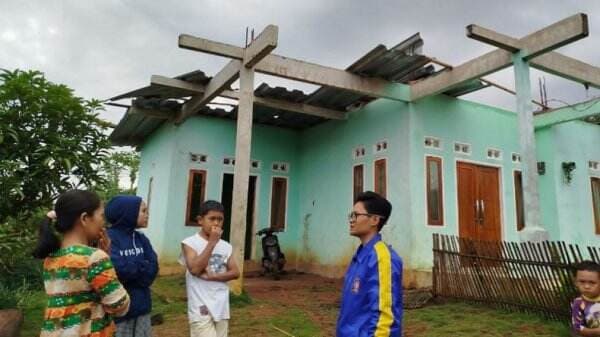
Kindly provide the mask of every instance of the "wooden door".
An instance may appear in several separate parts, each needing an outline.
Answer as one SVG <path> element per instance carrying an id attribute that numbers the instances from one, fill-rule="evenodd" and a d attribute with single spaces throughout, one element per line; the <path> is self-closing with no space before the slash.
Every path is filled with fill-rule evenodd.
<path id="1" fill-rule="evenodd" d="M 499 179 L 499 168 L 480 166 L 478 169 L 479 209 L 480 214 L 479 227 L 479 240 L 488 241 L 501 241 L 501 219 Z"/>
<path id="2" fill-rule="evenodd" d="M 459 237 L 463 238 L 478 239 L 478 214 L 476 204 L 478 192 L 477 191 L 477 166 L 458 162 L 457 167 L 458 211 L 459 215 Z"/>
<path id="3" fill-rule="evenodd" d="M 498 168 L 489 167 L 459 162 L 457 165 L 457 177 L 459 224 L 459 237 L 464 238 L 477 240 L 494 241 L 501 241 L 501 235 L 499 172 Z"/>

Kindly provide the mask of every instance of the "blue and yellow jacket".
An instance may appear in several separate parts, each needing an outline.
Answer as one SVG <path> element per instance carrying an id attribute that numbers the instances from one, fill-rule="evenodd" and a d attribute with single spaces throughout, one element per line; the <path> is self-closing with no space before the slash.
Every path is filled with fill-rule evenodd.
<path id="1" fill-rule="evenodd" d="M 359 247 L 353 258 L 345 276 L 340 313 L 338 319 L 336 333 L 337 337 L 398 337 L 402 335 L 402 260 L 391 247 L 387 246 L 382 240 L 381 235 L 378 234 L 367 243 Z"/>

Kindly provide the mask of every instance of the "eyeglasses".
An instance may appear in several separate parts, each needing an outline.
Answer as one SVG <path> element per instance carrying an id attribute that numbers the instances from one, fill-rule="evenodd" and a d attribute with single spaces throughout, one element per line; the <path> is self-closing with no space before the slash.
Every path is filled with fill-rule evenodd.
<path id="1" fill-rule="evenodd" d="M 371 217 L 376 216 L 382 218 L 381 216 L 373 214 L 367 213 L 362 213 L 354 212 L 354 211 L 348 214 L 348 220 L 351 222 L 355 222 L 359 216 L 366 216 Z"/>

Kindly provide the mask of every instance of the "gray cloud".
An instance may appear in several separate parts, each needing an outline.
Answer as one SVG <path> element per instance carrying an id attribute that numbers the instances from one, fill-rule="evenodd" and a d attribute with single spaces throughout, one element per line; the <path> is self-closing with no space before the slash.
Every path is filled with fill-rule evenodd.
<path id="1" fill-rule="evenodd" d="M 464 26 L 474 23 L 514 36 L 519 37 L 578 12 L 588 13 L 590 20 L 590 37 L 562 48 L 561 52 L 599 66 L 600 40 L 600 1 L 378 1 L 371 2 L 339 0 L 327 1 L 238 1 L 216 0 L 164 2 L 160 1 L 3 1 L 0 5 L 0 67 L 7 68 L 37 69 L 43 71 L 51 81 L 68 84 L 82 97 L 103 99 L 147 84 L 152 73 L 171 76 L 198 69 L 212 75 L 226 63 L 225 59 L 177 48 L 177 35 L 185 33 L 243 46 L 246 26 L 254 27 L 257 33 L 269 23 L 277 24 L 280 28 L 278 54 L 336 67 L 344 68 L 380 42 L 390 47 L 418 31 L 425 40 L 424 53 L 456 65 L 492 49 L 482 43 L 465 38 Z M 571 103 L 600 94 L 597 90 L 585 91 L 582 86 L 538 71 L 532 71 L 532 88 L 537 97 L 537 77 L 546 76 L 549 97 Z M 512 109 L 515 98 L 493 88 L 463 97 Z M 509 87 L 514 87 L 512 68 L 488 76 Z M 309 90 L 314 87 L 259 75 L 258 80 Z M 102 117 L 117 122 L 125 111 L 110 108 Z"/>

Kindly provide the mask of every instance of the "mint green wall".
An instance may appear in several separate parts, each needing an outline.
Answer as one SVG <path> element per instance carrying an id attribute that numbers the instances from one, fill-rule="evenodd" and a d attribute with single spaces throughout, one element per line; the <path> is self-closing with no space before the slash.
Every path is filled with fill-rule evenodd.
<path id="1" fill-rule="evenodd" d="M 555 194 L 555 210 L 557 227 L 551 234 L 555 234 L 553 238 L 572 243 L 597 246 L 600 244 L 600 236 L 595 234 L 593 209 L 592 205 L 591 176 L 600 177 L 600 171 L 593 171 L 588 168 L 589 160 L 600 161 L 600 126 L 579 121 L 575 121 L 554 126 L 540 131 L 552 135 L 553 143 L 544 144 L 546 152 L 554 152 L 554 159 L 551 163 L 551 176 L 554 182 Z M 572 174 L 572 181 L 568 184 L 563 176 L 562 162 L 576 162 L 576 168 Z"/>
<path id="2" fill-rule="evenodd" d="M 150 211 L 151 213 L 148 234 L 155 248 L 164 262 L 175 262 L 180 252 L 180 240 L 196 232 L 199 228 L 184 226 L 184 220 L 186 208 L 189 169 L 203 169 L 207 171 L 206 199 L 221 200 L 222 173 L 233 173 L 233 167 L 227 167 L 222 164 L 223 157 L 235 157 L 235 121 L 202 117 L 194 117 L 177 127 L 171 124 L 162 126 L 142 148 L 139 195 L 146 198 L 150 176 L 154 178 Z M 251 159 L 261 161 L 261 169 L 252 169 L 251 174 L 258 176 L 257 185 L 258 200 L 257 204 L 256 225 L 257 230 L 269 224 L 271 180 L 272 176 L 289 176 L 288 195 L 287 226 L 285 232 L 280 234 L 281 243 L 291 249 L 295 249 L 298 225 L 298 183 L 297 174 L 299 166 L 297 160 L 298 132 L 278 128 L 255 125 L 253 129 Z M 272 172 L 271 165 L 273 161 L 289 162 L 289 173 Z M 208 163 L 195 163 L 190 161 L 189 152 L 208 155 Z M 259 256 L 261 252 L 257 249 Z"/>
<path id="3" fill-rule="evenodd" d="M 382 99 L 376 100 L 356 111 L 350 112 L 347 120 L 327 122 L 301 132 L 259 125 L 254 125 L 251 158 L 261 161 L 261 169 L 251 173 L 258 175 L 257 229 L 269 225 L 271 178 L 277 174 L 271 171 L 272 161 L 290 162 L 288 201 L 287 228 L 279 239 L 292 267 L 296 256 L 298 261 L 336 267 L 345 266 L 358 246 L 358 240 L 349 236 L 346 216 L 352 207 L 352 174 L 354 164 L 365 164 L 365 190 L 374 189 L 374 161 L 379 158 L 387 158 L 388 198 L 394 206 L 392 215 L 383 231 L 384 239 L 398 251 L 408 268 L 426 270 L 432 266 L 432 233 L 458 235 L 458 223 L 456 185 L 456 162 L 463 161 L 499 167 L 500 177 L 502 239 L 512 241 L 519 241 L 516 222 L 513 171 L 522 169 L 520 164 L 512 162 L 512 152 L 519 153 L 517 120 L 515 113 L 471 102 L 440 95 L 411 104 Z M 183 226 L 189 169 L 207 169 L 207 198 L 220 199 L 223 172 L 233 172 L 233 168 L 222 166 L 223 156 L 234 157 L 235 123 L 229 120 L 195 117 L 178 127 L 166 125 L 152 135 L 143 147 L 138 194 L 146 198 L 149 178 L 154 176 L 149 235 L 164 262 L 173 262 L 178 255 L 180 240 L 198 229 Z M 600 160 L 600 127 L 582 122 L 571 122 L 536 132 L 538 160 L 546 162 L 546 174 L 539 177 L 543 226 L 549 231 L 551 239 L 560 239 L 577 243 L 598 244 L 598 237 L 593 234 L 590 182 L 587 164 L 589 160 Z M 426 223 L 425 160 L 426 155 L 442 157 L 443 167 L 444 226 L 430 226 Z M 576 161 L 577 167 L 572 185 L 562 183 L 561 161 Z M 423 146 L 426 135 L 439 138 L 443 144 L 441 149 L 430 149 Z M 456 154 L 453 147 L 455 141 L 471 144 L 471 155 Z M 190 163 L 189 152 L 207 154 L 210 161 L 205 164 Z M 502 150 L 502 160 L 487 159 L 487 148 Z M 387 151 L 376 154 L 373 146 L 382 139 L 388 142 Z M 366 156 L 356 159 L 352 150 L 359 146 L 366 147 Z M 255 246 L 255 257 L 261 257 L 260 247 Z"/>
<path id="4" fill-rule="evenodd" d="M 414 236 L 412 237 L 413 247 L 411 251 L 413 266 L 418 269 L 431 267 L 432 261 L 432 232 L 458 236 L 458 218 L 456 165 L 458 161 L 463 161 L 500 168 L 500 178 L 502 237 L 507 240 L 517 240 L 513 179 L 513 170 L 520 169 L 520 164 L 512 164 L 512 153 L 519 150 L 516 117 L 514 113 L 467 101 L 440 95 L 420 101 L 411 107 L 412 152 L 414 160 L 411 165 L 412 194 Z M 426 201 L 425 157 L 430 155 L 442 158 L 443 175 L 444 227 L 427 225 Z M 424 141 L 426 136 L 439 138 L 442 145 L 440 150 L 425 148 Z M 458 154 L 454 152 L 454 142 L 471 144 L 471 155 Z M 487 158 L 487 148 L 502 150 L 502 160 Z"/>
<path id="5" fill-rule="evenodd" d="M 373 102 L 360 109 L 349 114 L 348 121 L 332 121 L 307 130 L 302 134 L 300 179 L 302 186 L 300 194 L 300 211 L 303 221 L 300 238 L 304 256 L 309 262 L 317 261 L 321 264 L 337 266 L 344 265 L 349 261 L 359 243 L 357 239 L 350 236 L 347 215 L 352 208 L 353 165 L 358 164 L 365 164 L 365 190 L 374 190 L 374 160 L 387 157 L 387 187 L 388 197 L 394 205 L 391 217 L 383 231 L 384 238 L 401 254 L 408 254 L 410 246 L 406 239 L 411 231 L 411 219 L 408 194 L 409 187 L 408 170 L 409 157 L 408 136 L 408 104 L 381 99 Z M 380 140 L 387 140 L 388 144 L 387 150 L 378 154 L 374 154 L 374 145 Z M 353 159 L 353 149 L 363 145 L 366 149 L 366 156 L 357 159 Z"/>
<path id="6" fill-rule="evenodd" d="M 141 149 L 141 158 L 137 192 L 146 202 L 148 202 L 150 177 L 152 177 L 152 190 L 150 200 L 150 212 L 148 229 L 143 230 L 150 239 L 155 249 L 160 257 L 165 241 L 165 234 L 168 230 L 167 223 L 169 223 L 168 212 L 169 191 L 171 187 L 172 154 L 175 153 L 175 142 L 168 127 L 163 126 L 157 130 L 143 146 Z"/>
<path id="7" fill-rule="evenodd" d="M 552 240 L 559 240 L 559 230 L 557 197 L 557 174 L 560 174 L 560 168 L 556 164 L 558 154 L 555 145 L 557 141 L 552 128 L 548 128 L 536 131 L 537 161 L 545 163 L 545 173 L 539 176 L 539 188 L 541 215 L 541 219 L 543 227 L 548 229 Z"/>

